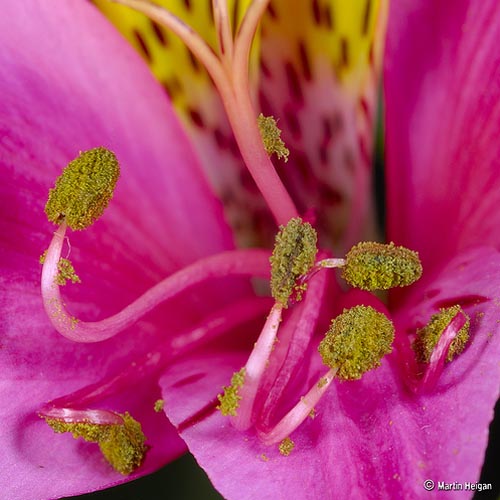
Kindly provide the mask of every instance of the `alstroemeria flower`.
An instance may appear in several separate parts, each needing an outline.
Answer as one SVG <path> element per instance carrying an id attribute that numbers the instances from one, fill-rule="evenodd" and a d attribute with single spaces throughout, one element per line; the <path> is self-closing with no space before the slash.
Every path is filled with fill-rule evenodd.
<path id="1" fill-rule="evenodd" d="M 165 400 L 177 401 L 165 410 L 212 481 L 225 497 L 235 498 L 303 496 L 313 498 L 355 496 L 423 496 L 425 479 L 448 482 L 477 480 L 487 439 L 487 428 L 498 393 L 498 346 L 496 342 L 499 267 L 495 216 L 497 159 L 495 110 L 499 83 L 494 70 L 498 61 L 488 49 L 499 29 L 493 3 L 473 6 L 464 1 L 450 9 L 400 2 L 390 10 L 385 70 L 389 203 L 388 220 L 389 238 L 420 251 L 424 265 L 424 278 L 407 293 L 392 293 L 391 312 L 398 328 L 395 351 L 381 368 L 364 376 L 361 381 L 335 385 L 317 406 L 317 416 L 294 432 L 295 450 L 285 459 L 255 436 L 267 433 L 323 373 L 316 349 L 319 339 L 310 337 L 315 320 L 321 324 L 321 314 L 313 314 L 325 283 L 312 281 L 302 310 L 283 328 L 255 404 L 252 429 L 244 435 L 216 412 L 214 386 L 227 385 L 232 373 L 244 365 L 248 354 L 219 344 L 212 355 L 206 351 L 176 364 L 162 377 Z M 285 165 L 280 172 L 299 202 L 322 192 L 322 177 L 315 171 L 332 151 L 322 143 L 324 136 L 313 128 L 323 123 L 328 138 L 332 129 L 322 118 L 331 116 L 327 106 L 340 106 L 337 100 L 330 100 L 332 71 L 325 71 L 326 55 L 348 46 L 341 27 L 328 20 L 341 18 L 342 10 L 335 2 L 312 2 L 298 12 L 289 3 L 271 2 L 271 10 L 263 22 L 259 102 L 263 109 L 279 118 L 294 164 L 290 173 Z M 460 303 L 472 319 L 472 341 L 465 353 L 444 368 L 442 376 L 419 389 L 414 386 L 410 339 L 442 308 Z M 374 301 L 366 296 L 337 296 L 326 314 L 339 313 L 345 305 Z M 136 42 L 146 54 L 156 29 L 133 30 Z M 198 128 L 211 130 L 198 106 L 190 111 Z M 360 99 L 358 110 L 363 117 L 373 112 L 372 101 Z M 333 46 L 310 43 L 311 31 Z M 466 72 L 473 60 L 475 70 L 462 79 L 457 78 L 456 69 Z M 161 53 L 150 51 L 151 65 L 161 64 Z M 304 146 L 302 134 L 307 132 L 311 126 L 310 147 Z M 303 207 L 325 209 L 324 204 L 309 201 Z M 189 86 L 189 76 L 177 87 L 181 96 L 187 93 L 182 84 Z M 200 6 L 190 2 L 189 15 L 194 16 Z M 338 156 L 324 163 L 339 168 Z M 335 187 L 342 185 L 332 175 L 326 176 Z M 471 135 L 469 128 L 473 116 L 477 123 Z M 303 176 L 299 182 L 288 179 L 299 173 Z"/>
<path id="2" fill-rule="evenodd" d="M 347 267 L 347 262 L 321 254 L 312 271 L 299 271 L 292 284 L 305 296 L 300 304 L 275 304 L 254 347 L 263 312 L 271 303 L 236 275 L 267 276 L 269 250 L 234 250 L 230 231 L 166 100 L 140 63 L 87 4 L 57 2 L 57 10 L 34 0 L 8 5 L 0 22 L 2 44 L 1 163 L 5 173 L 2 262 L 2 374 L 4 467 L 19 474 L 7 491 L 11 498 L 58 496 L 103 487 L 121 479 L 100 456 L 95 445 L 56 435 L 36 415 L 57 420 L 63 425 L 117 423 L 127 411 L 141 423 L 150 448 L 136 474 L 147 473 L 183 451 L 176 429 L 221 493 L 228 498 L 420 497 L 426 494 L 423 481 L 475 481 L 478 477 L 499 380 L 497 335 L 500 271 L 495 225 L 495 187 L 498 78 L 493 48 L 500 26 L 493 2 L 455 4 L 452 14 L 406 2 L 390 11 L 386 74 L 390 239 L 421 252 L 425 277 L 405 293 L 391 293 L 390 308 L 365 291 L 344 291 L 334 274 L 322 267 Z M 276 220 L 284 225 L 299 212 L 319 225 L 320 247 L 346 248 L 363 235 L 370 224 L 367 157 L 376 87 L 365 86 L 377 17 L 371 14 L 371 2 L 358 3 L 366 60 L 358 66 L 345 36 L 339 33 L 334 70 L 325 63 L 324 41 L 339 28 L 336 3 L 313 1 L 300 17 L 282 1 L 272 3 L 263 22 L 261 108 L 281 118 L 292 170 L 284 184 L 295 191 L 291 197 L 273 174 L 256 135 L 252 104 L 231 101 L 230 92 L 222 95 L 240 150 Z M 71 312 L 86 321 L 72 322 L 55 286 L 45 278 L 59 262 L 66 222 L 56 232 L 45 260 L 42 291 L 50 321 L 68 340 L 58 336 L 43 313 L 37 286 L 36 258 L 48 244 L 49 224 L 42 218 L 46 195 L 60 169 L 81 151 L 101 145 L 115 152 L 123 170 L 111 208 L 97 224 L 83 233 L 71 233 L 71 256 L 83 283 L 63 291 Z M 391 315 L 397 328 L 393 352 L 358 381 L 334 380 L 342 365 L 326 369 L 316 349 L 332 317 L 343 318 L 342 311 L 370 311 L 366 326 L 384 324 Z M 470 316 L 470 340 L 463 353 L 443 367 L 448 347 L 467 321 L 461 312 L 445 320 L 443 337 L 430 350 L 430 363 L 417 366 L 409 341 L 441 308 L 458 305 Z M 228 419 L 216 410 L 219 391 L 242 366 L 259 369 L 256 385 L 233 378 L 241 391 L 240 413 Z M 320 100 L 343 76 L 355 86 L 350 100 L 335 99 L 327 119 L 310 125 L 329 105 Z M 217 163 L 217 150 L 231 147 L 231 138 L 219 129 L 212 130 L 218 149 L 207 143 L 205 163 Z M 220 48 L 231 39 L 220 3 L 214 1 Z M 300 27 L 302 23 L 321 32 L 320 41 L 310 46 Z M 216 171 L 208 172 L 222 200 L 221 184 L 234 196 L 235 178 L 217 185 Z M 241 233 L 266 238 L 266 222 L 255 232 L 246 216 Z M 206 132 L 206 115 L 190 107 L 191 122 Z M 235 71 L 237 94 L 245 98 L 246 84 Z M 461 107 L 448 99 L 450 88 L 462 97 Z M 298 418 L 296 413 L 315 406 L 310 419 Z M 155 24 L 149 25 L 159 39 L 167 35 Z M 437 18 L 431 37 L 423 29 Z M 457 231 L 445 231 L 456 216 Z M 195 2 L 184 2 L 185 10 L 193 11 Z M 135 33 L 140 45 L 147 48 L 140 32 Z M 332 225 L 331 215 L 345 215 Z M 277 344 L 273 342 L 282 315 Z M 422 38 L 430 47 L 422 53 Z M 153 312 L 161 299 L 170 299 Z"/>

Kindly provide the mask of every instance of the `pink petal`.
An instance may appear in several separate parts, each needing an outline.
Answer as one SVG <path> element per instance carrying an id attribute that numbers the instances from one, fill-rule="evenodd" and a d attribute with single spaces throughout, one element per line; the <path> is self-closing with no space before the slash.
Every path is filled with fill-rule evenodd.
<path id="1" fill-rule="evenodd" d="M 382 362 L 381 367 L 368 373 L 358 382 L 336 382 L 317 406 L 317 418 L 307 420 L 291 437 L 296 445 L 290 456 L 282 457 L 275 448 L 262 446 L 252 432 L 242 433 L 233 428 L 229 420 L 214 410 L 219 389 L 244 362 L 245 353 L 221 349 L 216 354 L 205 353 L 171 367 L 161 380 L 164 398 L 175 402 L 166 410 L 198 461 L 222 495 L 227 499 L 326 498 L 401 498 L 440 497 L 449 494 L 439 492 L 427 493 L 423 486 L 424 480 L 470 482 L 478 480 L 500 381 L 498 328 L 499 307 L 500 257 L 496 251 L 480 249 L 460 256 L 418 290 L 410 305 L 395 315 L 402 335 L 410 325 L 414 331 L 415 310 L 428 316 L 440 304 L 470 293 L 477 296 L 473 302 L 464 301 L 464 308 L 472 317 L 472 340 L 464 353 L 446 367 L 434 392 L 415 396 L 406 388 L 397 351 Z M 324 369 L 314 347 L 303 361 L 310 364 L 307 371 L 310 385 Z M 455 498 L 470 498 L 470 491 L 455 492 Z M 478 304 L 479 294 L 484 298 Z"/>
<path id="2" fill-rule="evenodd" d="M 445 5 L 430 1 L 417 2 L 404 0 L 391 3 L 389 21 L 385 71 L 386 117 L 389 218 L 388 223 L 389 237 L 421 252 L 425 267 L 478 241 L 496 246 L 500 243 L 498 227 L 500 222 L 498 173 L 500 169 L 500 54 L 497 47 L 500 34 L 500 13 L 497 2 L 489 0 L 478 2 L 460 1 Z"/>
<path id="3" fill-rule="evenodd" d="M 371 162 L 376 114 L 377 90 L 381 69 L 381 57 L 386 17 L 386 2 L 335 2 L 330 0 L 313 2 L 278 0 L 272 2 L 262 21 L 259 96 L 260 107 L 264 115 L 272 115 L 277 119 L 286 145 L 290 150 L 289 162 L 275 161 L 277 169 L 301 213 L 313 213 L 317 220 L 315 225 L 323 239 L 323 245 L 334 246 L 344 252 L 371 231 Z"/>
<path id="4" fill-rule="evenodd" d="M 8 498 L 57 497 L 96 489 L 125 480 L 100 460 L 97 448 L 54 433 L 36 416 L 36 411 L 46 402 L 118 372 L 162 341 L 161 335 L 172 335 L 202 317 L 207 309 L 239 297 L 241 286 L 213 287 L 197 307 L 186 308 L 187 300 L 175 302 L 148 316 L 132 330 L 97 346 L 73 344 L 56 334 L 45 316 L 39 290 L 40 268 L 38 258 L 50 241 L 54 226 L 47 222 L 43 210 L 47 195 L 62 167 L 82 150 L 103 145 L 116 152 L 123 168 L 115 196 L 103 219 L 85 232 L 71 234 L 71 258 L 83 283 L 63 291 L 71 311 L 85 319 L 98 319 L 118 310 L 169 273 L 205 255 L 233 247 L 231 233 L 223 222 L 221 206 L 208 188 L 189 145 L 163 93 L 137 55 L 87 2 L 50 2 L 25 0 L 4 4 L 0 24 L 0 176 L 0 238 L 1 242 L 0 305 L 1 339 L 0 360 L 2 468 L 11 474 L 3 492 Z M 155 382 L 133 388 L 106 402 L 111 410 L 128 410 L 143 424 L 151 449 L 146 464 L 137 474 L 148 473 L 178 455 L 184 448 L 165 418 L 152 412 L 152 405 L 159 394 Z"/>

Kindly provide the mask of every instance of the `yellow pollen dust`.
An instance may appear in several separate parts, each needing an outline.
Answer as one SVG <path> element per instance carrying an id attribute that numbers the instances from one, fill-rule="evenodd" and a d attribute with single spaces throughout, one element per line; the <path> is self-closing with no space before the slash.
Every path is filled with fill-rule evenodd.
<path id="1" fill-rule="evenodd" d="M 220 403 L 216 408 L 225 416 L 236 416 L 241 398 L 239 394 L 239 390 L 243 385 L 245 377 L 245 368 L 243 368 L 238 372 L 234 373 L 231 379 L 231 385 L 224 387 L 224 393 L 217 396 Z"/>
<path id="2" fill-rule="evenodd" d="M 82 283 L 78 275 L 77 275 L 73 266 L 69 260 L 65 258 L 61 258 L 58 263 L 58 272 L 55 278 L 55 282 L 57 285 L 64 286 L 69 279 L 73 283 Z"/>
<path id="3" fill-rule="evenodd" d="M 140 466 L 143 461 L 147 448 L 144 443 L 146 439 L 142 431 L 141 425 L 127 412 L 121 416 L 123 420 L 123 424 L 106 424 L 102 425 L 89 422 L 69 423 L 56 419 L 45 417 L 44 418 L 48 425 L 57 433 L 61 433 L 70 432 L 75 439 L 80 437 L 89 442 L 93 442 L 99 444 L 100 449 L 106 459 L 114 469 L 124 475 L 128 475 Z"/>
<path id="4" fill-rule="evenodd" d="M 264 147 L 269 156 L 275 153 L 279 160 L 283 158 L 286 163 L 288 161 L 289 151 L 281 137 L 281 130 L 278 128 L 276 120 L 272 116 L 266 117 L 261 113 L 258 117 L 258 127 L 263 141 Z"/>
<path id="5" fill-rule="evenodd" d="M 302 295 L 306 288 L 306 284 L 300 284 L 296 281 L 311 269 L 315 262 L 317 251 L 317 233 L 309 223 L 305 223 L 299 218 L 292 218 L 285 226 L 281 226 L 276 238 L 273 253 L 270 259 L 271 265 L 271 292 L 274 299 L 284 307 L 287 307 L 290 296 L 295 293 L 295 300 L 301 300 Z"/>
<path id="6" fill-rule="evenodd" d="M 120 172 L 119 165 L 115 155 L 110 151 L 102 147 L 98 147 L 81 153 L 79 157 L 72 161 L 64 168 L 63 172 L 56 181 L 54 188 L 50 189 L 48 200 L 45 207 L 45 212 L 49 220 L 57 224 L 64 222 L 73 230 L 85 229 L 101 216 L 112 197 Z"/>
<path id="7" fill-rule="evenodd" d="M 158 413 L 162 411 L 164 407 L 164 400 L 162 399 L 158 399 L 154 404 L 154 411 Z"/>
<path id="8" fill-rule="evenodd" d="M 289 438 L 291 437 L 287 437 L 281 441 L 278 448 L 279 448 L 279 452 L 284 456 L 289 456 L 295 447 L 295 443 Z"/>
<path id="9" fill-rule="evenodd" d="M 429 363 L 433 351 L 443 332 L 456 315 L 460 313 L 464 314 L 468 318 L 466 322 L 450 345 L 446 358 L 447 363 L 453 360 L 452 359 L 463 351 L 469 338 L 470 319 L 458 304 L 454 306 L 440 309 L 440 312 L 433 315 L 426 326 L 417 330 L 417 336 L 412 346 L 416 354 L 417 360 L 422 363 Z"/>
<path id="10" fill-rule="evenodd" d="M 371 242 L 361 242 L 351 248 L 346 257 L 346 262 L 341 275 L 351 286 L 365 290 L 388 289 L 395 287 L 408 286 L 420 278 L 422 273 L 422 267 L 418 253 L 401 246 L 395 246 L 394 243 L 386 244 Z"/>
<path id="11" fill-rule="evenodd" d="M 379 366 L 382 358 L 392 350 L 391 345 L 394 339 L 394 327 L 391 321 L 383 314 L 368 306 L 359 305 L 349 309 L 344 309 L 343 313 L 332 320 L 330 328 L 318 348 L 324 364 L 331 368 L 337 368 L 337 377 L 344 380 L 351 380 L 360 379 L 365 372 Z"/>

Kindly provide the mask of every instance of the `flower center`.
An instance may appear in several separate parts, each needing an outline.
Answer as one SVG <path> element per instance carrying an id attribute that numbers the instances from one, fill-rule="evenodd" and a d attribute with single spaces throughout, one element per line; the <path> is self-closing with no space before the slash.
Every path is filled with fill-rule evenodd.
<path id="1" fill-rule="evenodd" d="M 268 368 L 281 324 L 299 307 L 316 317 L 323 298 L 321 291 L 318 300 L 308 300 L 317 273 L 330 268 L 342 269 L 342 276 L 351 286 L 365 290 L 385 289 L 409 285 L 421 277 L 422 268 L 417 254 L 406 248 L 370 242 L 360 243 L 351 249 L 344 258 L 318 258 L 317 235 L 312 225 L 303 221 L 269 158 L 272 153 L 286 161 L 289 153 L 282 140 L 274 118 L 255 115 L 248 84 L 248 58 L 253 37 L 268 0 L 257 0 L 251 3 L 235 37 L 233 37 L 225 2 L 213 2 L 218 45 L 218 55 L 191 29 L 170 12 L 141 0 L 117 0 L 142 11 L 180 36 L 190 50 L 205 66 L 220 94 L 242 157 L 276 221 L 280 225 L 272 257 L 266 250 L 238 250 L 211 256 L 189 265 L 164 279 L 122 310 L 110 317 L 94 322 L 80 321 L 69 313 L 60 295 L 60 287 L 68 281 L 78 283 L 79 279 L 72 264 L 61 256 L 67 229 L 80 230 L 87 228 L 102 215 L 112 196 L 120 172 L 115 155 L 101 147 L 83 153 L 68 165 L 50 193 L 46 208 L 48 219 L 59 226 L 42 261 L 43 266 L 41 287 L 45 309 L 54 327 L 68 339 L 79 342 L 97 342 L 113 337 L 128 328 L 160 303 L 216 278 L 229 276 L 268 277 L 271 266 L 270 289 L 275 302 L 245 366 L 232 377 L 230 384 L 219 397 L 219 409 L 239 430 L 255 429 L 261 441 L 268 445 L 280 444 L 280 452 L 284 455 L 291 453 L 295 444 L 289 437 L 314 410 L 315 406 L 337 378 L 343 381 L 360 379 L 366 372 L 379 366 L 383 357 L 391 351 L 395 328 L 387 317 L 371 307 L 360 305 L 345 310 L 334 319 L 319 346 L 321 358 L 328 369 L 288 413 L 269 429 L 262 425 L 261 402 L 266 397 Z M 141 464 L 147 448 L 140 424 L 129 415 L 86 407 L 98 405 L 103 397 L 123 388 L 131 377 L 151 375 L 173 359 L 172 344 L 164 347 L 150 359 L 142 359 L 122 373 L 52 402 L 39 413 L 56 432 L 70 432 L 75 436 L 97 443 L 112 466 L 121 473 L 128 474 Z M 439 372 L 435 368 L 447 354 L 451 342 L 456 352 L 464 340 L 463 330 L 467 322 L 457 308 L 431 320 L 427 328 L 418 333 L 416 348 L 422 362 L 429 360 L 430 369 L 422 379 L 423 386 Z M 185 354 L 194 342 L 198 345 L 211 341 L 247 319 L 258 317 L 263 312 L 262 302 L 256 299 L 249 304 L 232 304 L 225 310 L 213 312 L 215 318 L 206 318 L 202 338 L 190 330 L 177 337 L 177 355 Z M 290 349 L 294 341 L 292 336 L 283 344 Z M 303 320 L 301 328 L 307 329 L 309 321 Z M 161 410 L 163 403 L 154 406 Z"/>

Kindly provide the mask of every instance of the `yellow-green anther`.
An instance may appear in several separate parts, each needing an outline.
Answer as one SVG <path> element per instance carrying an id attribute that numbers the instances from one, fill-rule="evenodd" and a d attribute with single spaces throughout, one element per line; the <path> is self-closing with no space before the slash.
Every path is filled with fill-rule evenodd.
<path id="1" fill-rule="evenodd" d="M 55 282 L 57 285 L 64 286 L 69 279 L 73 283 L 81 283 L 81 281 L 69 259 L 61 258 L 58 263 L 57 268 L 58 268 L 58 272 L 55 278 Z"/>
<path id="2" fill-rule="evenodd" d="M 217 407 L 224 416 L 236 416 L 241 398 L 239 394 L 239 390 L 243 385 L 245 377 L 245 368 L 243 368 L 238 372 L 234 373 L 231 379 L 231 384 L 223 388 L 224 393 L 217 396 L 220 403 Z"/>
<path id="3" fill-rule="evenodd" d="M 325 337 L 321 342 L 318 349 L 321 355 L 324 364 L 331 368 L 337 368 L 337 377 L 344 380 L 360 379 L 365 372 L 380 365 L 380 360 L 392 350 L 391 345 L 394 339 L 394 327 L 391 321 L 383 314 L 368 306 L 357 306 L 345 310 L 333 320 Z"/>
<path id="4" fill-rule="evenodd" d="M 286 308 L 290 297 L 294 292 L 299 301 L 305 288 L 305 284 L 297 283 L 299 278 L 305 275 L 314 265 L 317 252 L 317 233 L 309 223 L 305 223 L 299 218 L 292 218 L 286 226 L 281 226 L 275 240 L 275 246 L 270 260 L 271 264 L 271 292 L 275 300 Z"/>
<path id="5" fill-rule="evenodd" d="M 351 248 L 346 257 L 346 263 L 342 272 L 342 277 L 354 287 L 366 290 L 387 289 L 410 285 L 421 277 L 422 271 L 422 266 L 417 252 L 413 251 L 401 246 L 397 246 L 392 243 L 386 244 L 371 242 L 361 242 Z"/>
<path id="6" fill-rule="evenodd" d="M 81 437 L 86 441 L 98 443 L 101 451 L 106 459 L 113 467 L 117 471 L 124 475 L 128 475 L 141 465 L 147 450 L 145 443 L 146 438 L 142 431 L 141 425 L 128 412 L 120 416 L 124 419 L 122 424 L 106 424 L 102 425 L 89 422 L 69 423 L 53 418 L 45 417 L 46 422 L 55 432 L 60 433 L 70 432 L 75 439 Z"/>
<path id="7" fill-rule="evenodd" d="M 119 165 L 115 155 L 110 151 L 101 147 L 82 152 L 79 157 L 69 163 L 64 169 L 62 174 L 56 181 L 54 188 L 50 189 L 48 200 L 45 207 L 45 211 L 49 220 L 57 224 L 64 222 L 73 230 L 81 230 L 89 226 L 100 217 L 111 199 L 120 173 Z"/>
<path id="8" fill-rule="evenodd" d="M 284 142 L 281 138 L 281 130 L 278 128 L 276 120 L 272 116 L 266 117 L 261 113 L 258 117 L 258 125 L 265 149 L 269 156 L 276 154 L 279 159 L 283 158 L 286 163 L 288 161 L 289 151 L 286 147 Z"/>
<path id="9" fill-rule="evenodd" d="M 440 309 L 440 312 L 433 315 L 427 325 L 422 328 L 417 330 L 417 335 L 412 347 L 416 354 L 417 360 L 422 363 L 429 363 L 433 351 L 436 345 L 445 329 L 457 314 L 462 313 L 468 319 L 451 343 L 445 361 L 450 362 L 456 356 L 463 351 L 469 338 L 470 319 L 458 304 L 454 306 Z"/>

